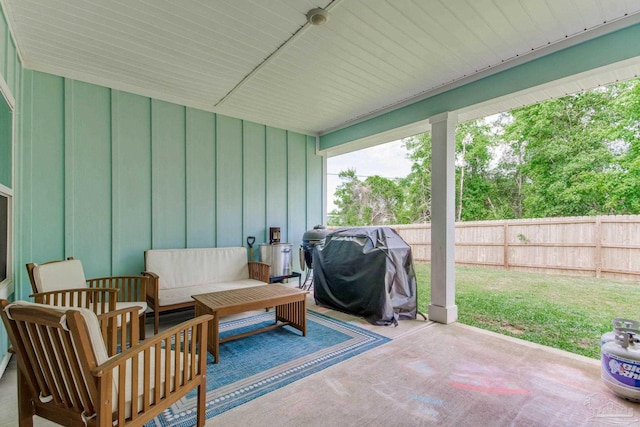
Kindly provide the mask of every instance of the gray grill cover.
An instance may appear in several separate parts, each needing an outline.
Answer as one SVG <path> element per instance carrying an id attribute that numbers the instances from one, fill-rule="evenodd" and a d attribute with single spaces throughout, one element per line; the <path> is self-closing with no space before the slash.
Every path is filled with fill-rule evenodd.
<path id="1" fill-rule="evenodd" d="M 316 304 L 363 317 L 371 323 L 378 325 L 397 324 L 397 319 L 415 319 L 417 308 L 417 287 L 410 246 L 392 229 L 387 227 L 341 228 L 328 234 L 324 244 L 314 247 L 313 264 L 313 276 L 314 296 Z"/>

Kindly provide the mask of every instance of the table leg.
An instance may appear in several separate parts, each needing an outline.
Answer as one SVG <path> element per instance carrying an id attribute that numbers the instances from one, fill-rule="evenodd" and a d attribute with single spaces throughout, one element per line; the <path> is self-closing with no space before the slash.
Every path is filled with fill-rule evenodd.
<path id="1" fill-rule="evenodd" d="M 301 303 L 300 311 L 301 309 L 300 317 L 301 315 L 302 325 L 302 333 L 305 338 L 307 334 L 306 328 L 307 329 L 306 308 L 306 296 L 304 297 Z"/>
<path id="2" fill-rule="evenodd" d="M 213 315 L 211 331 L 209 334 L 209 338 L 211 343 L 212 348 L 211 352 L 214 358 L 214 363 L 219 363 L 219 345 L 220 341 L 219 334 L 219 316 L 218 312 L 214 312 Z"/>
<path id="3" fill-rule="evenodd" d="M 306 336 L 306 297 L 304 297 L 298 301 L 296 301 L 276 306 L 276 322 L 281 321 L 286 323 L 302 332 L 302 336 Z"/>

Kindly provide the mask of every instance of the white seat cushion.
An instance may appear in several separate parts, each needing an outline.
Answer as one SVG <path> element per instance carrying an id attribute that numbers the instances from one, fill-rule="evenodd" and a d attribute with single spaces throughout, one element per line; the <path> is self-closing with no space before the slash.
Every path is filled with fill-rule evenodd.
<path id="1" fill-rule="evenodd" d="M 131 360 L 127 360 L 126 367 L 125 414 L 126 418 L 131 416 L 132 389 L 131 376 Z M 138 408 L 143 407 L 143 394 L 142 394 L 145 378 L 144 371 L 144 357 L 140 356 L 138 359 L 138 371 L 140 374 L 137 378 L 138 385 L 137 390 L 139 390 L 138 401 Z M 154 392 L 156 385 L 156 377 L 152 374 L 149 378 L 151 391 L 150 395 L 151 399 L 151 404 L 154 404 Z M 155 347 L 150 348 L 150 360 L 149 372 L 155 372 Z M 160 396 L 164 398 L 165 369 L 160 370 Z M 175 352 L 171 350 L 170 377 L 172 378 L 175 371 Z M 113 393 L 113 403 L 112 407 L 115 412 L 118 404 L 117 397 L 118 390 L 114 388 Z M 164 365 L 165 355 L 165 351 L 160 352 L 161 365 Z M 117 378 L 118 372 L 118 368 L 114 372 L 114 378 Z M 180 357 L 180 365 L 183 366 L 183 361 Z M 172 381 L 171 387 L 174 386 Z"/>
<path id="2" fill-rule="evenodd" d="M 159 293 L 160 304 L 161 306 L 170 305 L 188 302 L 193 302 L 192 295 L 228 290 L 250 287 L 256 286 L 267 285 L 267 283 L 257 280 L 249 279 L 230 282 L 211 283 L 194 286 L 189 286 L 180 288 L 164 289 Z"/>
<path id="3" fill-rule="evenodd" d="M 147 308 L 147 303 L 144 301 L 135 301 L 131 302 L 117 302 L 116 305 L 116 310 L 128 308 L 136 306 L 140 307 L 139 311 L 137 312 L 141 315 L 146 312 Z"/>

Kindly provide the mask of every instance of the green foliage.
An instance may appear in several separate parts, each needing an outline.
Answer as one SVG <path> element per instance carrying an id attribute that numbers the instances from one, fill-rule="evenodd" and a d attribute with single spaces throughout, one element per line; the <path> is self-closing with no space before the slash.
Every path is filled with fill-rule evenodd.
<path id="1" fill-rule="evenodd" d="M 429 222 L 431 217 L 431 161 L 432 157 L 431 146 L 431 135 L 426 133 L 418 136 L 410 138 L 405 141 L 405 145 L 409 151 L 409 158 L 413 162 L 410 174 L 405 179 L 401 181 L 401 186 L 405 189 L 406 195 L 406 215 L 407 223 L 418 223 Z"/>
<path id="2" fill-rule="evenodd" d="M 462 123 L 456 128 L 456 152 L 457 156 L 456 165 L 456 219 L 468 221 L 491 218 L 493 217 L 490 200 L 492 187 L 490 177 L 490 162 L 492 158 L 490 150 L 495 144 L 495 140 L 491 135 L 491 130 L 489 125 L 479 120 L 474 120 Z"/>
<path id="3" fill-rule="evenodd" d="M 517 109 L 500 115 L 494 121 L 474 120 L 459 124 L 456 131 L 456 219 L 464 221 L 522 218 L 640 213 L 640 78 L 625 82 Z M 431 138 L 428 133 L 404 140 L 412 166 L 411 172 L 405 179 L 395 180 L 371 176 L 361 182 L 353 170 L 340 173 L 343 182 L 336 194 L 337 210 L 331 214 L 334 225 L 364 225 L 427 222 L 431 220 Z"/>
<path id="4" fill-rule="evenodd" d="M 330 217 L 329 225 L 372 225 L 395 224 L 404 221 L 402 210 L 404 199 L 403 189 L 393 180 L 377 176 L 371 176 L 362 181 L 358 178 L 354 169 L 349 170 L 340 172 L 339 176 L 344 182 L 336 189 L 335 198 L 335 203 L 338 209 Z"/>
<path id="5" fill-rule="evenodd" d="M 524 161 L 520 168 L 521 172 L 526 178 L 526 183 L 523 187 L 523 217 L 575 216 L 615 213 L 607 209 L 607 195 L 604 189 L 614 183 L 618 163 L 609 146 L 615 138 L 616 109 L 611 107 L 614 101 L 611 90 L 594 90 L 542 103 L 512 111 L 513 122 L 505 128 L 505 139 L 526 144 Z"/>

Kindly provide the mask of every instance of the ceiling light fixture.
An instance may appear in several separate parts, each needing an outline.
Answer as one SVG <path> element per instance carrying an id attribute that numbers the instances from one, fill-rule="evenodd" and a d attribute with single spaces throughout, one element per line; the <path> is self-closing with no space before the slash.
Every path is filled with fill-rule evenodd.
<path id="1" fill-rule="evenodd" d="M 320 26 L 326 24 L 328 21 L 330 16 L 328 12 L 321 8 L 316 8 L 309 10 L 307 14 L 306 13 L 307 22 L 313 25 Z"/>

